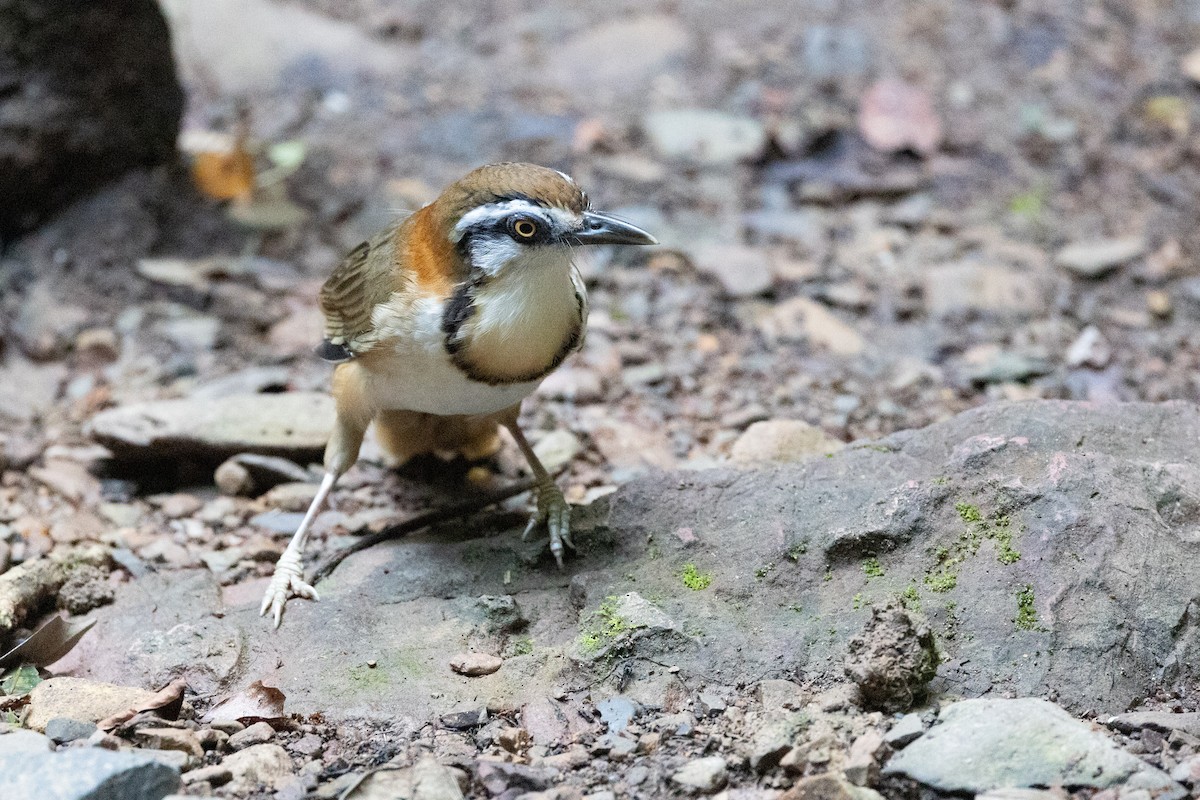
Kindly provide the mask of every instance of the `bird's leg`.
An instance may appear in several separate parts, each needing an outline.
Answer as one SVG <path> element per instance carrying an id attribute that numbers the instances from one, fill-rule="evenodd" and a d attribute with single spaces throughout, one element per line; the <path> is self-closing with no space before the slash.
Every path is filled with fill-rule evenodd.
<path id="1" fill-rule="evenodd" d="M 539 524 L 546 523 L 550 538 L 550 549 L 559 567 L 563 566 L 564 544 L 574 549 L 570 534 L 570 509 L 561 491 L 540 461 L 514 418 L 502 420 L 525 457 L 537 481 L 536 494 L 536 508 L 523 534 L 526 539 Z"/>
<path id="2" fill-rule="evenodd" d="M 357 459 L 367 424 L 360 425 L 348 422 L 340 414 L 332 436 L 326 447 L 324 459 L 326 471 L 318 490 L 303 519 L 277 563 L 273 576 L 260 606 L 260 617 L 272 612 L 275 628 L 279 627 L 287 600 L 294 596 L 317 601 L 319 597 L 315 589 L 303 580 L 303 555 L 312 523 L 338 479 Z"/>

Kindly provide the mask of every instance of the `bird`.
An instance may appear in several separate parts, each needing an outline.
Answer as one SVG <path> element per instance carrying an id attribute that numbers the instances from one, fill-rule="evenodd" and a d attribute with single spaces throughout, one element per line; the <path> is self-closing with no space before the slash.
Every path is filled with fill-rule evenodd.
<path id="1" fill-rule="evenodd" d="M 499 430 L 506 428 L 533 473 L 535 505 L 524 536 L 545 525 L 553 558 L 562 568 L 564 545 L 572 548 L 569 505 L 517 424 L 521 404 L 546 377 L 582 346 L 588 314 L 587 293 L 572 256 L 579 245 L 657 245 L 652 234 L 618 217 L 592 209 L 588 196 L 568 174 L 535 164 L 507 162 L 478 167 L 447 187 L 433 202 L 395 221 L 351 251 L 335 268 L 318 293 L 325 335 L 315 354 L 335 365 L 330 383 L 337 417 L 323 456 L 324 475 L 304 517 L 278 561 L 261 605 L 260 616 L 272 615 L 277 629 L 289 598 L 320 599 L 315 589 L 304 581 L 302 559 L 311 525 L 340 477 L 357 461 L 366 430 L 373 424 L 381 447 L 398 464 L 423 453 L 453 451 L 473 461 L 494 454 L 501 446 Z"/>

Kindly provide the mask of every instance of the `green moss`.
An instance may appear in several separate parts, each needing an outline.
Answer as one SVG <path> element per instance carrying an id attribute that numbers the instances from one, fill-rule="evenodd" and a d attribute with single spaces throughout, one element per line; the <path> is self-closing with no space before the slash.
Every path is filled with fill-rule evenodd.
<path id="1" fill-rule="evenodd" d="M 823 581 L 828 582 L 832 581 L 833 577 L 832 569 L 828 567 L 823 576 Z"/>
<path id="2" fill-rule="evenodd" d="M 950 484 L 950 478 L 947 476 L 938 476 L 933 479 L 932 482 L 935 485 L 940 486 L 944 486 Z"/>
<path id="3" fill-rule="evenodd" d="M 884 576 L 884 571 L 880 563 L 877 558 L 872 557 L 865 560 L 862 564 L 862 569 L 865 575 L 869 578 L 879 578 Z"/>
<path id="4" fill-rule="evenodd" d="M 513 656 L 519 656 L 528 655 L 532 653 L 534 649 L 533 640 L 529 637 L 521 637 L 511 642 L 511 652 Z"/>
<path id="5" fill-rule="evenodd" d="M 808 540 L 803 540 L 788 549 L 787 556 L 792 562 L 797 562 L 801 556 L 807 553 L 808 547 Z"/>
<path id="6" fill-rule="evenodd" d="M 703 590 L 709 587 L 713 581 L 713 577 L 711 573 L 701 573 L 693 562 L 683 565 L 681 572 L 681 578 L 683 583 L 686 587 L 695 591 Z"/>
<path id="7" fill-rule="evenodd" d="M 870 604 L 870 600 L 861 593 L 856 593 L 852 598 L 852 607 L 854 610 L 858 610 L 865 606 Z"/>
<path id="8" fill-rule="evenodd" d="M 765 579 L 776 566 L 775 561 L 757 569 L 755 573 L 756 579 L 761 580 Z"/>
<path id="9" fill-rule="evenodd" d="M 966 522 L 977 522 L 982 521 L 983 517 L 980 509 L 976 506 L 960 501 L 955 504 L 955 509 L 958 513 L 961 519 Z"/>
<path id="10" fill-rule="evenodd" d="M 917 612 L 921 611 L 921 605 L 919 591 L 915 584 L 909 584 L 900 594 L 900 601 L 905 608 Z"/>
<path id="11" fill-rule="evenodd" d="M 1017 616 L 1014 622 L 1017 628 L 1022 630 L 1037 631 L 1045 630 L 1039 623 L 1035 606 L 1035 595 L 1032 585 L 1026 584 L 1017 593 Z"/>
<path id="12" fill-rule="evenodd" d="M 631 629 L 628 621 L 621 616 L 618 610 L 619 598 L 615 596 L 607 596 L 594 613 L 588 625 L 580 634 L 578 641 L 580 650 L 585 653 L 594 653 L 622 634 Z"/>
<path id="13" fill-rule="evenodd" d="M 798 604 L 793 604 L 789 606 L 788 605 L 787 609 L 796 613 L 803 613 L 803 607 Z"/>
<path id="14" fill-rule="evenodd" d="M 957 584 L 957 573 L 953 571 L 944 569 L 928 573 L 924 578 L 924 583 L 928 586 L 930 590 L 936 593 L 945 593 L 955 588 Z"/>

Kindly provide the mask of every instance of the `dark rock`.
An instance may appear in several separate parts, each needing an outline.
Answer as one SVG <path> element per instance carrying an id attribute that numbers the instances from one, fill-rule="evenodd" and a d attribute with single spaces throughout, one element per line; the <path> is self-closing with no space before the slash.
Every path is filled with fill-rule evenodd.
<path id="1" fill-rule="evenodd" d="M 504 533 L 455 527 L 452 535 L 410 537 L 354 555 L 318 586 L 321 603 L 291 603 L 282 629 L 263 637 L 258 608 L 261 590 L 230 592 L 227 606 L 208 571 L 119 587 L 115 606 L 97 610 L 97 628 L 77 646 L 81 675 L 153 685 L 181 672 L 211 688 L 215 679 L 232 689 L 270 671 L 287 688 L 289 711 L 412 720 L 473 708 L 465 727 L 479 726 L 480 695 L 517 708 L 539 697 L 557 697 L 568 680 L 526 658 L 512 658 L 495 674 L 447 685 L 445 665 L 482 623 L 480 595 L 517 595 L 535 641 L 577 642 L 569 667 L 603 678 L 613 670 L 612 657 L 672 664 L 683 678 L 714 686 L 735 685 L 749 675 L 827 680 L 842 677 L 849 641 L 861 632 L 875 606 L 899 595 L 926 617 L 944 657 L 930 690 L 969 696 L 1000 692 L 1027 695 L 1053 692 L 1068 709 L 1122 708 L 1160 689 L 1185 688 L 1200 677 L 1200 627 L 1191 597 L 1176 587 L 1200 585 L 1200 564 L 1192 555 L 1200 536 L 1200 473 L 1194 442 L 1200 439 L 1200 407 L 1185 402 L 1096 405 L 1056 401 L 988 405 L 926 428 L 849 446 L 828 458 L 756 471 L 718 470 L 644 477 L 573 515 L 576 552 L 563 572 L 524 560 L 520 526 Z M 364 665 L 382 653 L 399 654 L 373 670 Z M 671 532 L 691 528 L 697 541 L 688 545 Z M 335 663 L 319 655 L 333 648 L 346 654 Z"/>
<path id="2" fill-rule="evenodd" d="M 63 717 L 59 717 L 47 721 L 45 728 L 45 734 L 57 744 L 62 744 L 89 737 L 97 728 L 96 723 Z"/>
<path id="3" fill-rule="evenodd" d="M 179 787 L 180 779 L 178 770 L 140 754 L 112 752 L 101 748 L 70 748 L 58 753 L 0 755 L 0 796 L 10 800 L 33 800 L 37 798 L 54 798 L 58 800 L 104 800 L 111 797 L 126 800 L 159 800 Z"/>
<path id="4" fill-rule="evenodd" d="M 74 197 L 139 166 L 163 163 L 172 157 L 183 108 L 183 93 L 175 75 L 168 28 L 157 3 L 152 0 L 122 0 L 82 6 L 63 0 L 8 0 L 0 4 L 0 237 L 27 228 Z"/>
<path id="5" fill-rule="evenodd" d="M 927 685 L 935 676 L 939 659 L 932 631 L 927 623 L 896 604 L 874 609 L 861 634 L 849 642 L 846 672 L 859 688 L 862 699 L 867 708 L 891 712 L 905 710 L 924 697 Z"/>

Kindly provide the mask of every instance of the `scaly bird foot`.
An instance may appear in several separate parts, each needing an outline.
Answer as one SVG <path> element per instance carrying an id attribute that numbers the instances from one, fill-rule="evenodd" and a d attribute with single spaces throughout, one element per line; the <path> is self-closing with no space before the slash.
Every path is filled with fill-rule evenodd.
<path id="1" fill-rule="evenodd" d="M 550 549 L 559 567 L 563 567 L 564 544 L 575 549 L 570 536 L 570 508 L 558 486 L 552 482 L 547 482 L 536 489 L 537 506 L 521 538 L 526 539 L 539 526 L 544 523 L 548 529 L 550 540 Z"/>
<path id="2" fill-rule="evenodd" d="M 319 597 L 315 589 L 303 581 L 303 566 L 300 553 L 288 547 L 280 558 L 276 566 L 274 574 L 263 599 L 260 609 L 260 616 L 265 616 L 269 612 L 273 614 L 275 629 L 280 626 L 284 608 L 289 598 L 293 596 L 318 601 Z"/>

